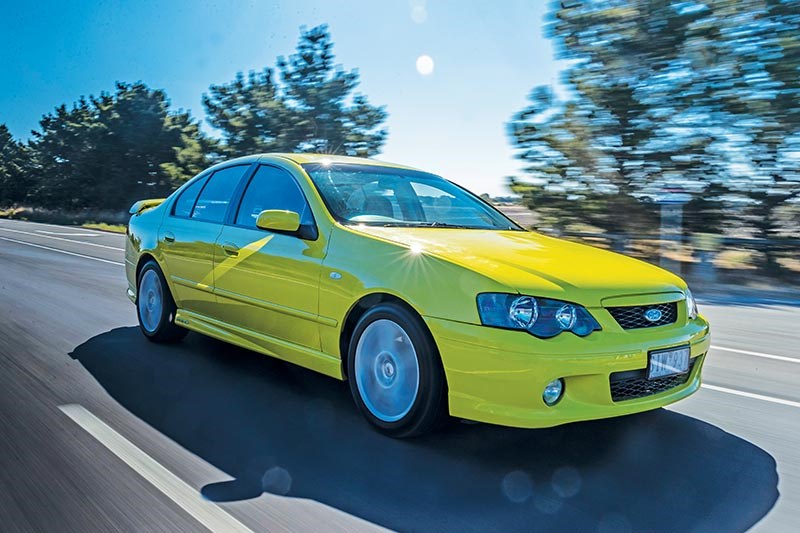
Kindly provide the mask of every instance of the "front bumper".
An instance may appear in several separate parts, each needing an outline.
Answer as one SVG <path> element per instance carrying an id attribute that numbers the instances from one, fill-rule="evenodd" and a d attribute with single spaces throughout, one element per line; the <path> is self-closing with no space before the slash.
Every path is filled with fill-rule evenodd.
<path id="1" fill-rule="evenodd" d="M 571 422 L 611 417 L 654 409 L 672 403 L 690 395 L 700 387 L 702 366 L 710 345 L 709 326 L 703 317 L 682 324 L 636 330 L 606 329 L 582 338 L 569 333 L 563 333 L 551 339 L 539 339 L 521 331 L 510 331 L 436 318 L 426 317 L 426 322 L 438 346 L 445 371 L 449 390 L 449 411 L 455 417 L 503 425 L 528 428 L 549 427 Z M 687 381 L 660 393 L 616 402 L 612 400 L 610 378 L 612 373 L 646 369 L 649 350 L 690 344 L 693 363 Z M 548 407 L 541 397 L 546 383 L 562 377 L 565 384 L 564 395 L 556 405 Z"/>

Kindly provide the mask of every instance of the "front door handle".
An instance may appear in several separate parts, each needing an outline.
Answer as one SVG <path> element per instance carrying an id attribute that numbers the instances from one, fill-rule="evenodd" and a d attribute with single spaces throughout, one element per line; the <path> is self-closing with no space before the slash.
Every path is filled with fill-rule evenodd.
<path id="1" fill-rule="evenodd" d="M 175 235 L 171 232 L 166 232 L 164 235 L 164 240 L 167 242 L 171 243 L 175 241 Z"/>
<path id="2" fill-rule="evenodd" d="M 225 252 L 225 253 L 229 255 L 234 256 L 238 255 L 239 249 L 239 247 L 232 243 L 227 242 L 229 243 L 226 243 L 222 244 L 222 248 Z"/>

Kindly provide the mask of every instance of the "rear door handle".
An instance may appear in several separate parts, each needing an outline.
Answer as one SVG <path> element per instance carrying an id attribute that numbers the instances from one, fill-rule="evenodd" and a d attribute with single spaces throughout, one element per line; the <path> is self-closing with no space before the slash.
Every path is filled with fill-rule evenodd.
<path id="1" fill-rule="evenodd" d="M 164 235 L 164 239 L 165 241 L 170 243 L 175 241 L 175 237 L 173 233 L 171 232 L 166 232 Z"/>
<path id="2" fill-rule="evenodd" d="M 227 242 L 229 243 L 226 243 L 222 244 L 222 248 L 225 252 L 225 253 L 229 255 L 234 256 L 238 255 L 239 249 L 239 247 L 232 243 Z"/>

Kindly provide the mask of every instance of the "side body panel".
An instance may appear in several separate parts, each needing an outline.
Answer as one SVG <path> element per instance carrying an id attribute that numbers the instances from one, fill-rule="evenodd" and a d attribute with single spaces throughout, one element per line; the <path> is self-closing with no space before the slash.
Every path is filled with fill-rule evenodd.
<path id="1" fill-rule="evenodd" d="M 171 287 L 173 296 L 179 308 L 214 317 L 220 316 L 216 307 L 216 300 L 213 293 L 213 258 L 216 240 L 222 228 L 220 224 L 170 216 L 166 214 L 158 233 L 158 247 L 163 258 L 162 267 Z"/>
<path id="2" fill-rule="evenodd" d="M 509 288 L 477 273 L 425 253 L 424 249 L 400 245 L 362 234 L 337 225 L 332 231 L 328 253 L 323 264 L 320 281 L 320 316 L 332 319 L 333 323 L 321 325 L 322 350 L 340 358 L 340 332 L 347 315 L 360 299 L 372 294 L 388 294 L 404 301 L 422 316 L 440 316 L 463 322 L 479 323 L 475 301 L 466 295 L 495 291 L 504 292 Z"/>
<path id="3" fill-rule="evenodd" d="M 286 342 L 316 350 L 320 349 L 318 322 L 318 287 L 321 264 L 326 248 L 326 240 L 320 237 L 315 241 L 303 240 L 294 236 L 235 226 L 225 226 L 218 239 L 214 258 L 215 288 L 219 310 L 225 321 L 234 326 L 260 332 Z"/>
<path id="4" fill-rule="evenodd" d="M 335 325 L 335 321 L 318 316 L 318 284 L 322 260 L 327 247 L 330 221 L 324 219 L 318 224 L 319 236 L 314 242 L 295 237 L 232 226 L 233 207 L 222 225 L 169 216 L 169 208 L 186 185 L 175 192 L 159 207 L 132 218 L 129 231 L 136 235 L 129 242 L 129 294 L 135 302 L 135 266 L 142 253 L 149 253 L 158 261 L 179 307 L 176 320 L 179 325 L 239 346 L 295 363 L 340 379 L 342 372 L 339 358 L 320 349 L 319 322 Z M 270 164 L 284 168 L 292 174 L 309 200 L 315 215 L 320 201 L 301 169 L 281 158 L 263 158 Z M 233 198 L 232 207 L 238 204 L 249 174 L 247 172 Z M 263 159 L 257 156 L 236 160 L 238 164 L 255 163 Z M 239 249 L 236 255 L 227 254 L 222 247 L 226 243 Z M 202 173 L 206 174 L 233 163 L 227 162 Z"/>

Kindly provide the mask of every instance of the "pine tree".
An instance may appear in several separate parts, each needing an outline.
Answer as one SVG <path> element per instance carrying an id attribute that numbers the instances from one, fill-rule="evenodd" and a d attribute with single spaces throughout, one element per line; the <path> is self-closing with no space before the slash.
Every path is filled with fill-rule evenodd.
<path id="1" fill-rule="evenodd" d="M 696 4 L 661 0 L 588 0 L 553 3 L 547 29 L 560 58 L 569 61 L 563 80 L 565 97 L 559 101 L 546 88 L 533 91 L 530 105 L 513 117 L 508 129 L 519 158 L 527 162 L 526 177 L 512 180 L 531 206 L 569 224 L 589 224 L 608 231 L 638 235 L 657 227 L 657 214 L 647 202 L 666 187 L 678 187 L 694 194 L 694 200 L 686 206 L 687 221 L 693 231 L 721 230 L 723 199 L 739 196 L 750 201 L 745 220 L 759 237 L 773 237 L 783 231 L 791 202 L 800 196 L 800 159 L 794 155 L 800 150 L 800 3 L 777 0 L 713 0 Z M 763 266 L 769 269 L 776 265 L 768 249 Z"/>
<path id="2" fill-rule="evenodd" d="M 0 124 L 0 206 L 9 206 L 23 203 L 27 198 L 31 186 L 30 159 L 30 153 L 26 146 L 15 140 L 5 124 Z"/>
<path id="3" fill-rule="evenodd" d="M 33 172 L 36 176 L 33 198 L 39 205 L 56 208 L 75 209 L 90 207 L 109 209 L 124 209 L 137 199 L 162 196 L 207 166 L 206 142 L 197 125 L 184 111 L 171 111 L 169 101 L 163 91 L 151 89 L 139 82 L 134 84 L 118 83 L 113 94 L 103 93 L 97 97 L 83 98 L 70 108 L 63 104 L 42 118 L 39 131 L 34 131 L 31 146 L 33 154 Z"/>
<path id="4" fill-rule="evenodd" d="M 360 82 L 358 74 L 355 70 L 346 71 L 334 62 L 333 45 L 326 25 L 301 31 L 296 53 L 286 58 L 278 58 L 278 80 L 273 69 L 267 68 L 258 73 L 252 72 L 246 77 L 240 73 L 228 84 L 210 86 L 209 94 L 203 95 L 203 104 L 210 124 L 222 132 L 222 149 L 228 156 L 239 156 L 262 152 L 315 152 L 361 156 L 369 156 L 378 153 L 386 138 L 386 131 L 380 127 L 388 116 L 383 108 L 370 105 L 365 95 L 354 92 Z"/>

